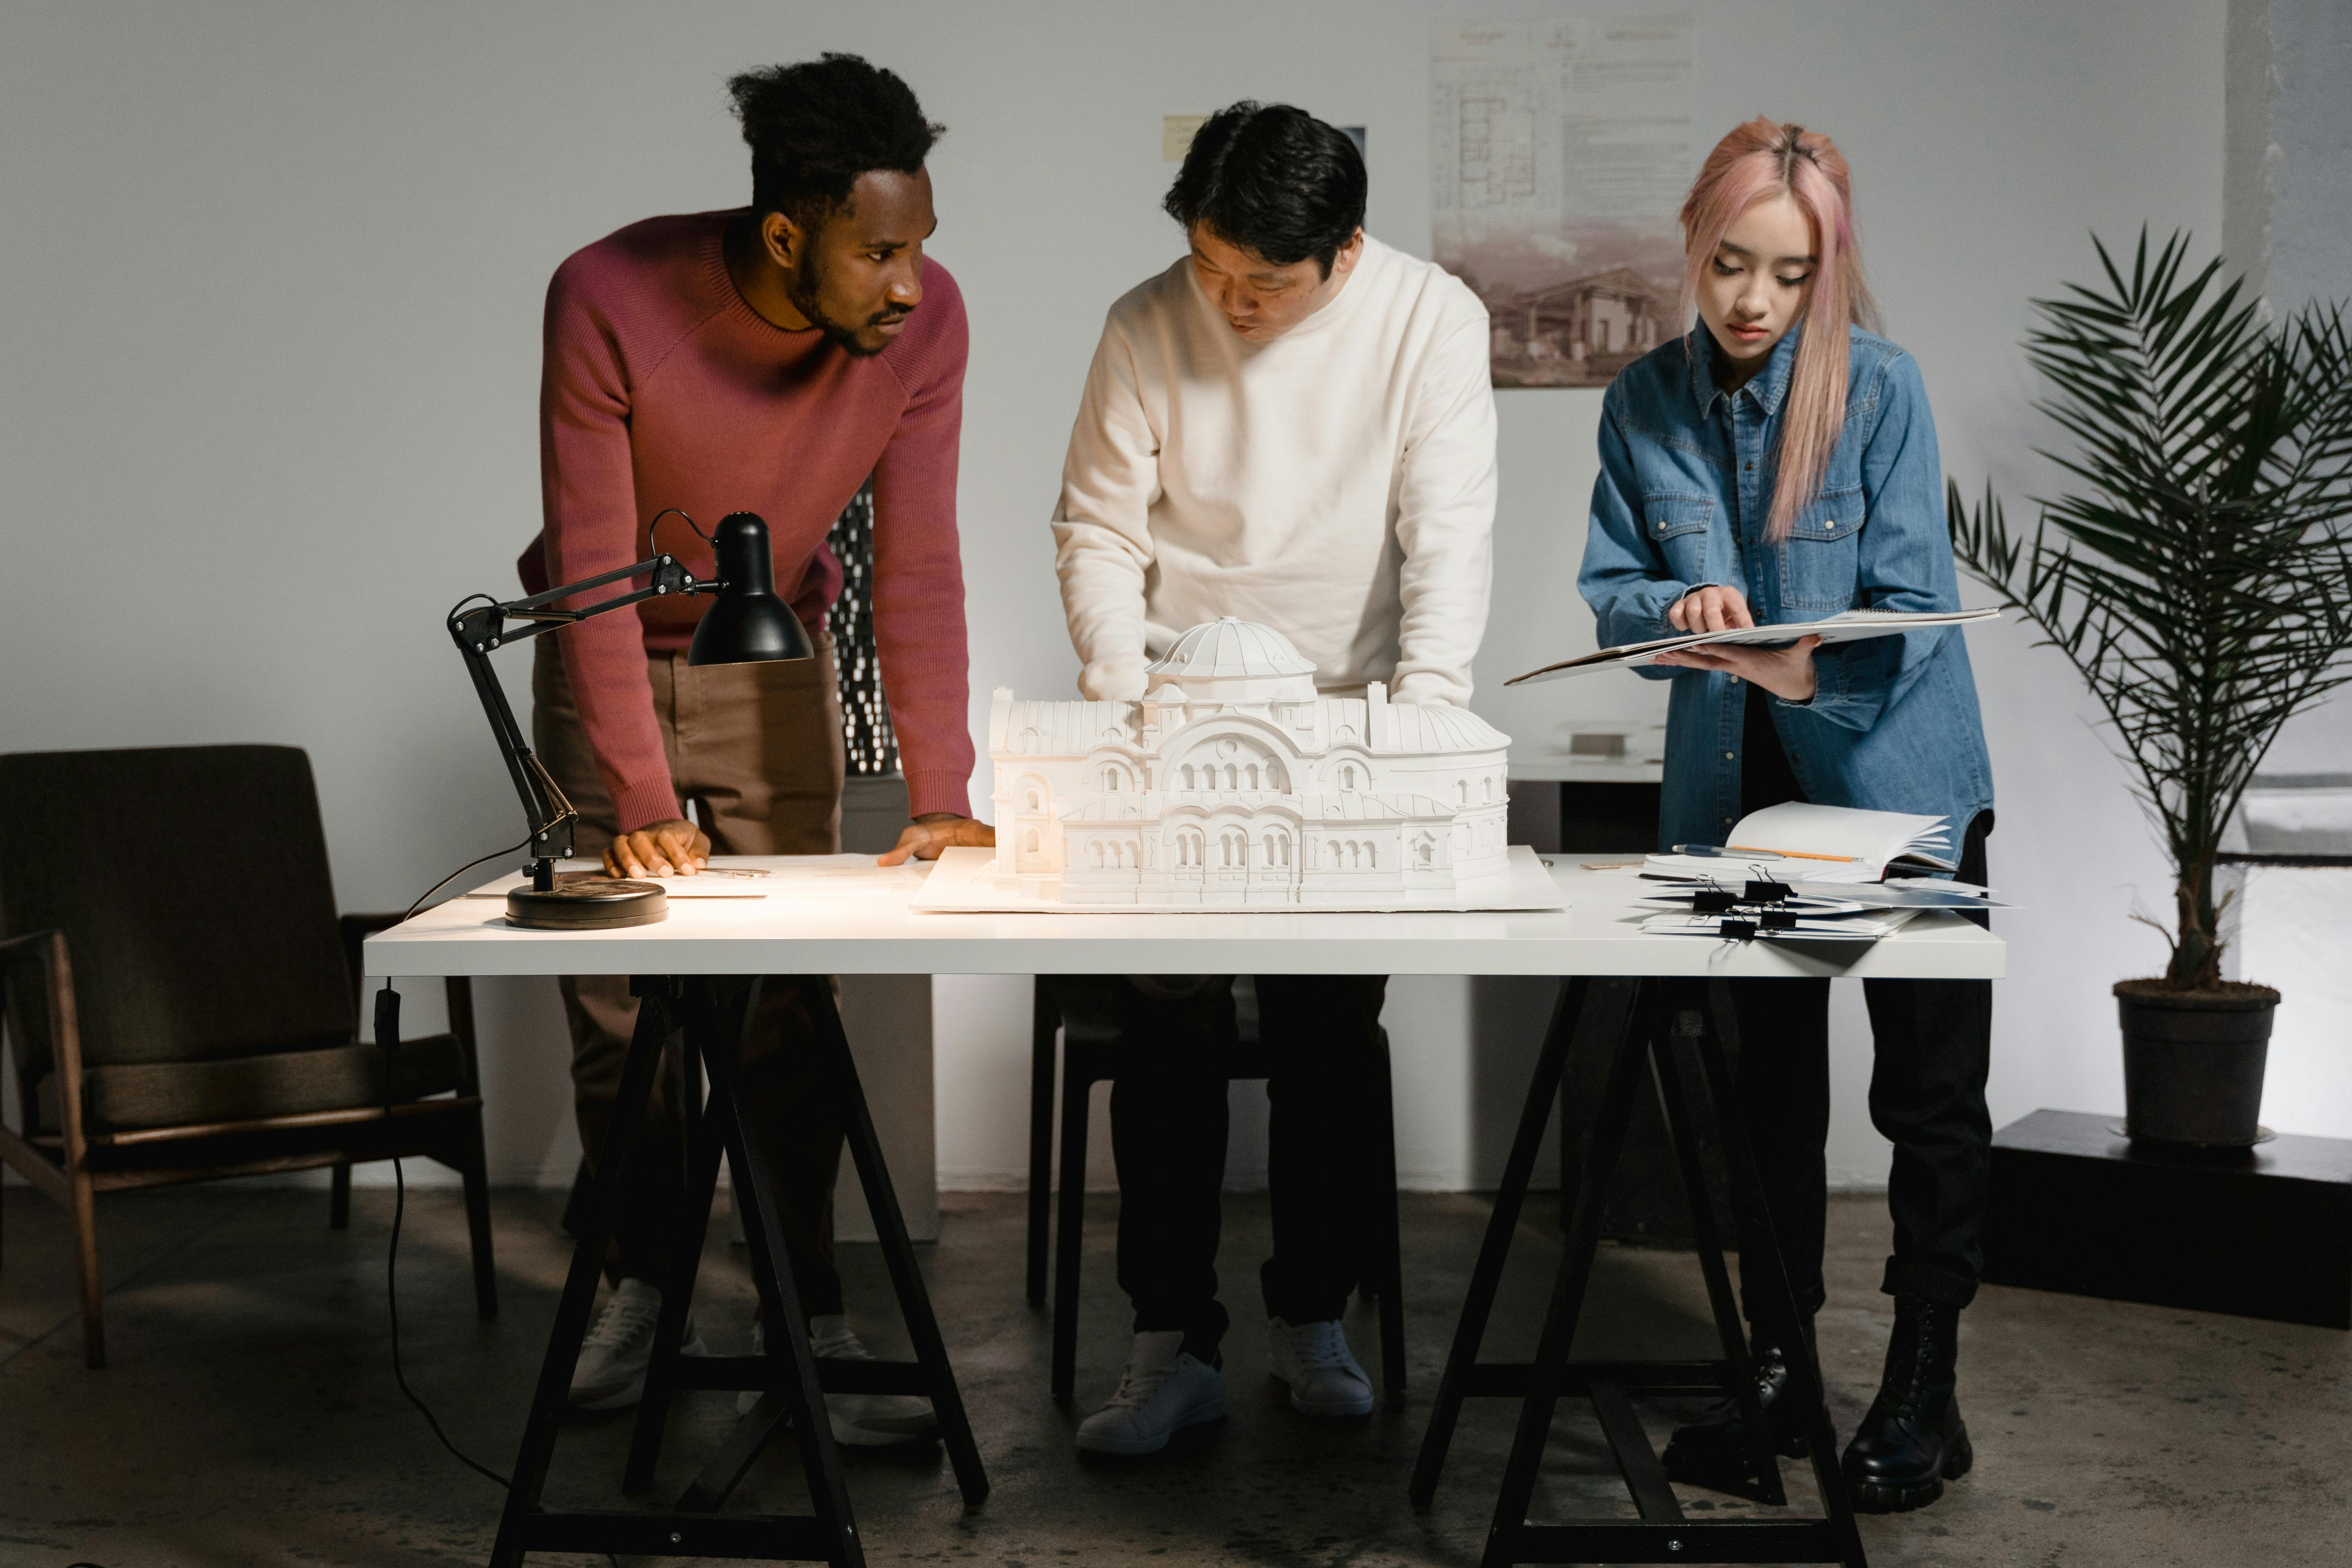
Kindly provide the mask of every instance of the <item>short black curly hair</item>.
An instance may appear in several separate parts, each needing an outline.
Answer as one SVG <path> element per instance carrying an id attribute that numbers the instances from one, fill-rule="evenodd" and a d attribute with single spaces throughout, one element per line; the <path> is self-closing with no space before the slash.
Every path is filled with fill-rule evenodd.
<path id="1" fill-rule="evenodd" d="M 1168 214 L 1188 229 L 1202 223 L 1221 238 L 1255 253 L 1278 267 L 1313 258 L 1328 279 L 1337 254 L 1351 239 L 1365 216 L 1368 180 L 1362 155 L 1349 134 L 1293 106 L 1242 100 L 1218 111 L 1199 128 L 1163 204 Z"/>
<path id="2" fill-rule="evenodd" d="M 781 212 L 804 228 L 814 228 L 847 203 L 858 176 L 874 170 L 916 174 L 946 128 L 925 119 L 915 94 L 898 76 L 856 55 L 827 52 L 818 59 L 751 70 L 731 78 L 727 88 L 751 153 L 754 210 Z"/>

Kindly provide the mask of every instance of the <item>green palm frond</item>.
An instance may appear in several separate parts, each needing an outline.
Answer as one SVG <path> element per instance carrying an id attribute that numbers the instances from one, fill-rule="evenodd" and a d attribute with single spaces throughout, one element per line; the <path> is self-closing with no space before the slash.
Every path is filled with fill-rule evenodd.
<path id="1" fill-rule="evenodd" d="M 2179 872 L 2179 918 L 2168 979 L 2183 987 L 2218 984 L 2221 946 L 2212 873 L 2223 830 L 2282 725 L 2352 676 L 2352 342 L 2341 305 L 2315 305 L 2274 324 L 2217 258 L 2189 271 L 2187 236 L 2179 233 L 2152 253 L 2145 230 L 2126 267 L 2095 237 L 2104 283 L 2066 286 L 2063 298 L 2033 301 L 2041 321 L 2027 337 L 2026 356 L 2053 391 L 2034 405 L 2074 441 L 2073 450 L 2042 453 L 2084 488 L 2043 501 L 2031 535 L 2012 532 L 1991 487 L 1973 511 L 1950 483 L 1947 511 L 1957 559 L 2036 626 L 2081 674 L 2113 729 L 2119 752 Z"/>

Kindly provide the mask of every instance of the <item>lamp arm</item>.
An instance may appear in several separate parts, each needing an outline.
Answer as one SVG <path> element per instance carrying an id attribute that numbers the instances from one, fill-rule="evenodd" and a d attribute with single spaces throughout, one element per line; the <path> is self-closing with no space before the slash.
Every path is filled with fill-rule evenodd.
<path id="1" fill-rule="evenodd" d="M 504 644 L 526 641 L 586 619 L 659 596 L 712 592 L 719 585 L 697 580 L 671 556 L 665 553 L 630 566 L 510 602 L 464 603 L 450 614 L 446 623 L 491 727 L 530 826 L 532 885 L 543 892 L 553 889 L 553 862 L 572 855 L 576 810 L 532 752 L 489 662 L 489 655 Z M 575 610 L 544 608 L 559 599 L 649 573 L 654 580 L 646 587 Z M 510 618 L 524 624 L 509 629 Z"/>

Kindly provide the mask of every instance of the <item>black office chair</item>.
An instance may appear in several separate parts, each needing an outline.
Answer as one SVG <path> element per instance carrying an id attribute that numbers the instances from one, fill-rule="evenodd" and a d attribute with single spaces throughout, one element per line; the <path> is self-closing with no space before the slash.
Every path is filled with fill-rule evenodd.
<path id="1" fill-rule="evenodd" d="M 1045 1301 L 1056 1037 L 1062 1041 L 1059 1231 L 1055 1253 L 1052 1393 L 1057 1403 L 1073 1398 L 1090 1095 L 1095 1083 L 1116 1080 L 1124 1045 L 1113 1016 L 1108 978 L 1038 976 L 1034 992 L 1028 1231 L 1028 1297 L 1034 1305 Z M 1405 1381 L 1401 1247 L 1397 1198 L 1393 1105 L 1387 1032 L 1381 1033 L 1380 1117 L 1387 1135 L 1377 1142 L 1382 1159 L 1375 1180 L 1381 1191 L 1366 1193 L 1377 1237 L 1358 1293 L 1379 1303 L 1382 1389 L 1390 1409 L 1402 1407 Z M 1226 1071 L 1229 1080 L 1267 1078 L 1254 980 L 1238 975 L 1234 983 L 1238 1046 Z"/>

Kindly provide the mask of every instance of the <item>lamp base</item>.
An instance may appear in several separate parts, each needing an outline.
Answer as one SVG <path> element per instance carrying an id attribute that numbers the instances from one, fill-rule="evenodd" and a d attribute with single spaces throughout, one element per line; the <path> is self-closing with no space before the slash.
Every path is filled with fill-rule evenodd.
<path id="1" fill-rule="evenodd" d="M 543 930 L 593 930 L 624 928 L 660 922 L 669 914 L 666 890 L 652 883 L 570 873 L 562 876 L 553 889 L 542 891 L 528 886 L 513 889 L 507 896 L 507 921 L 512 926 Z"/>

